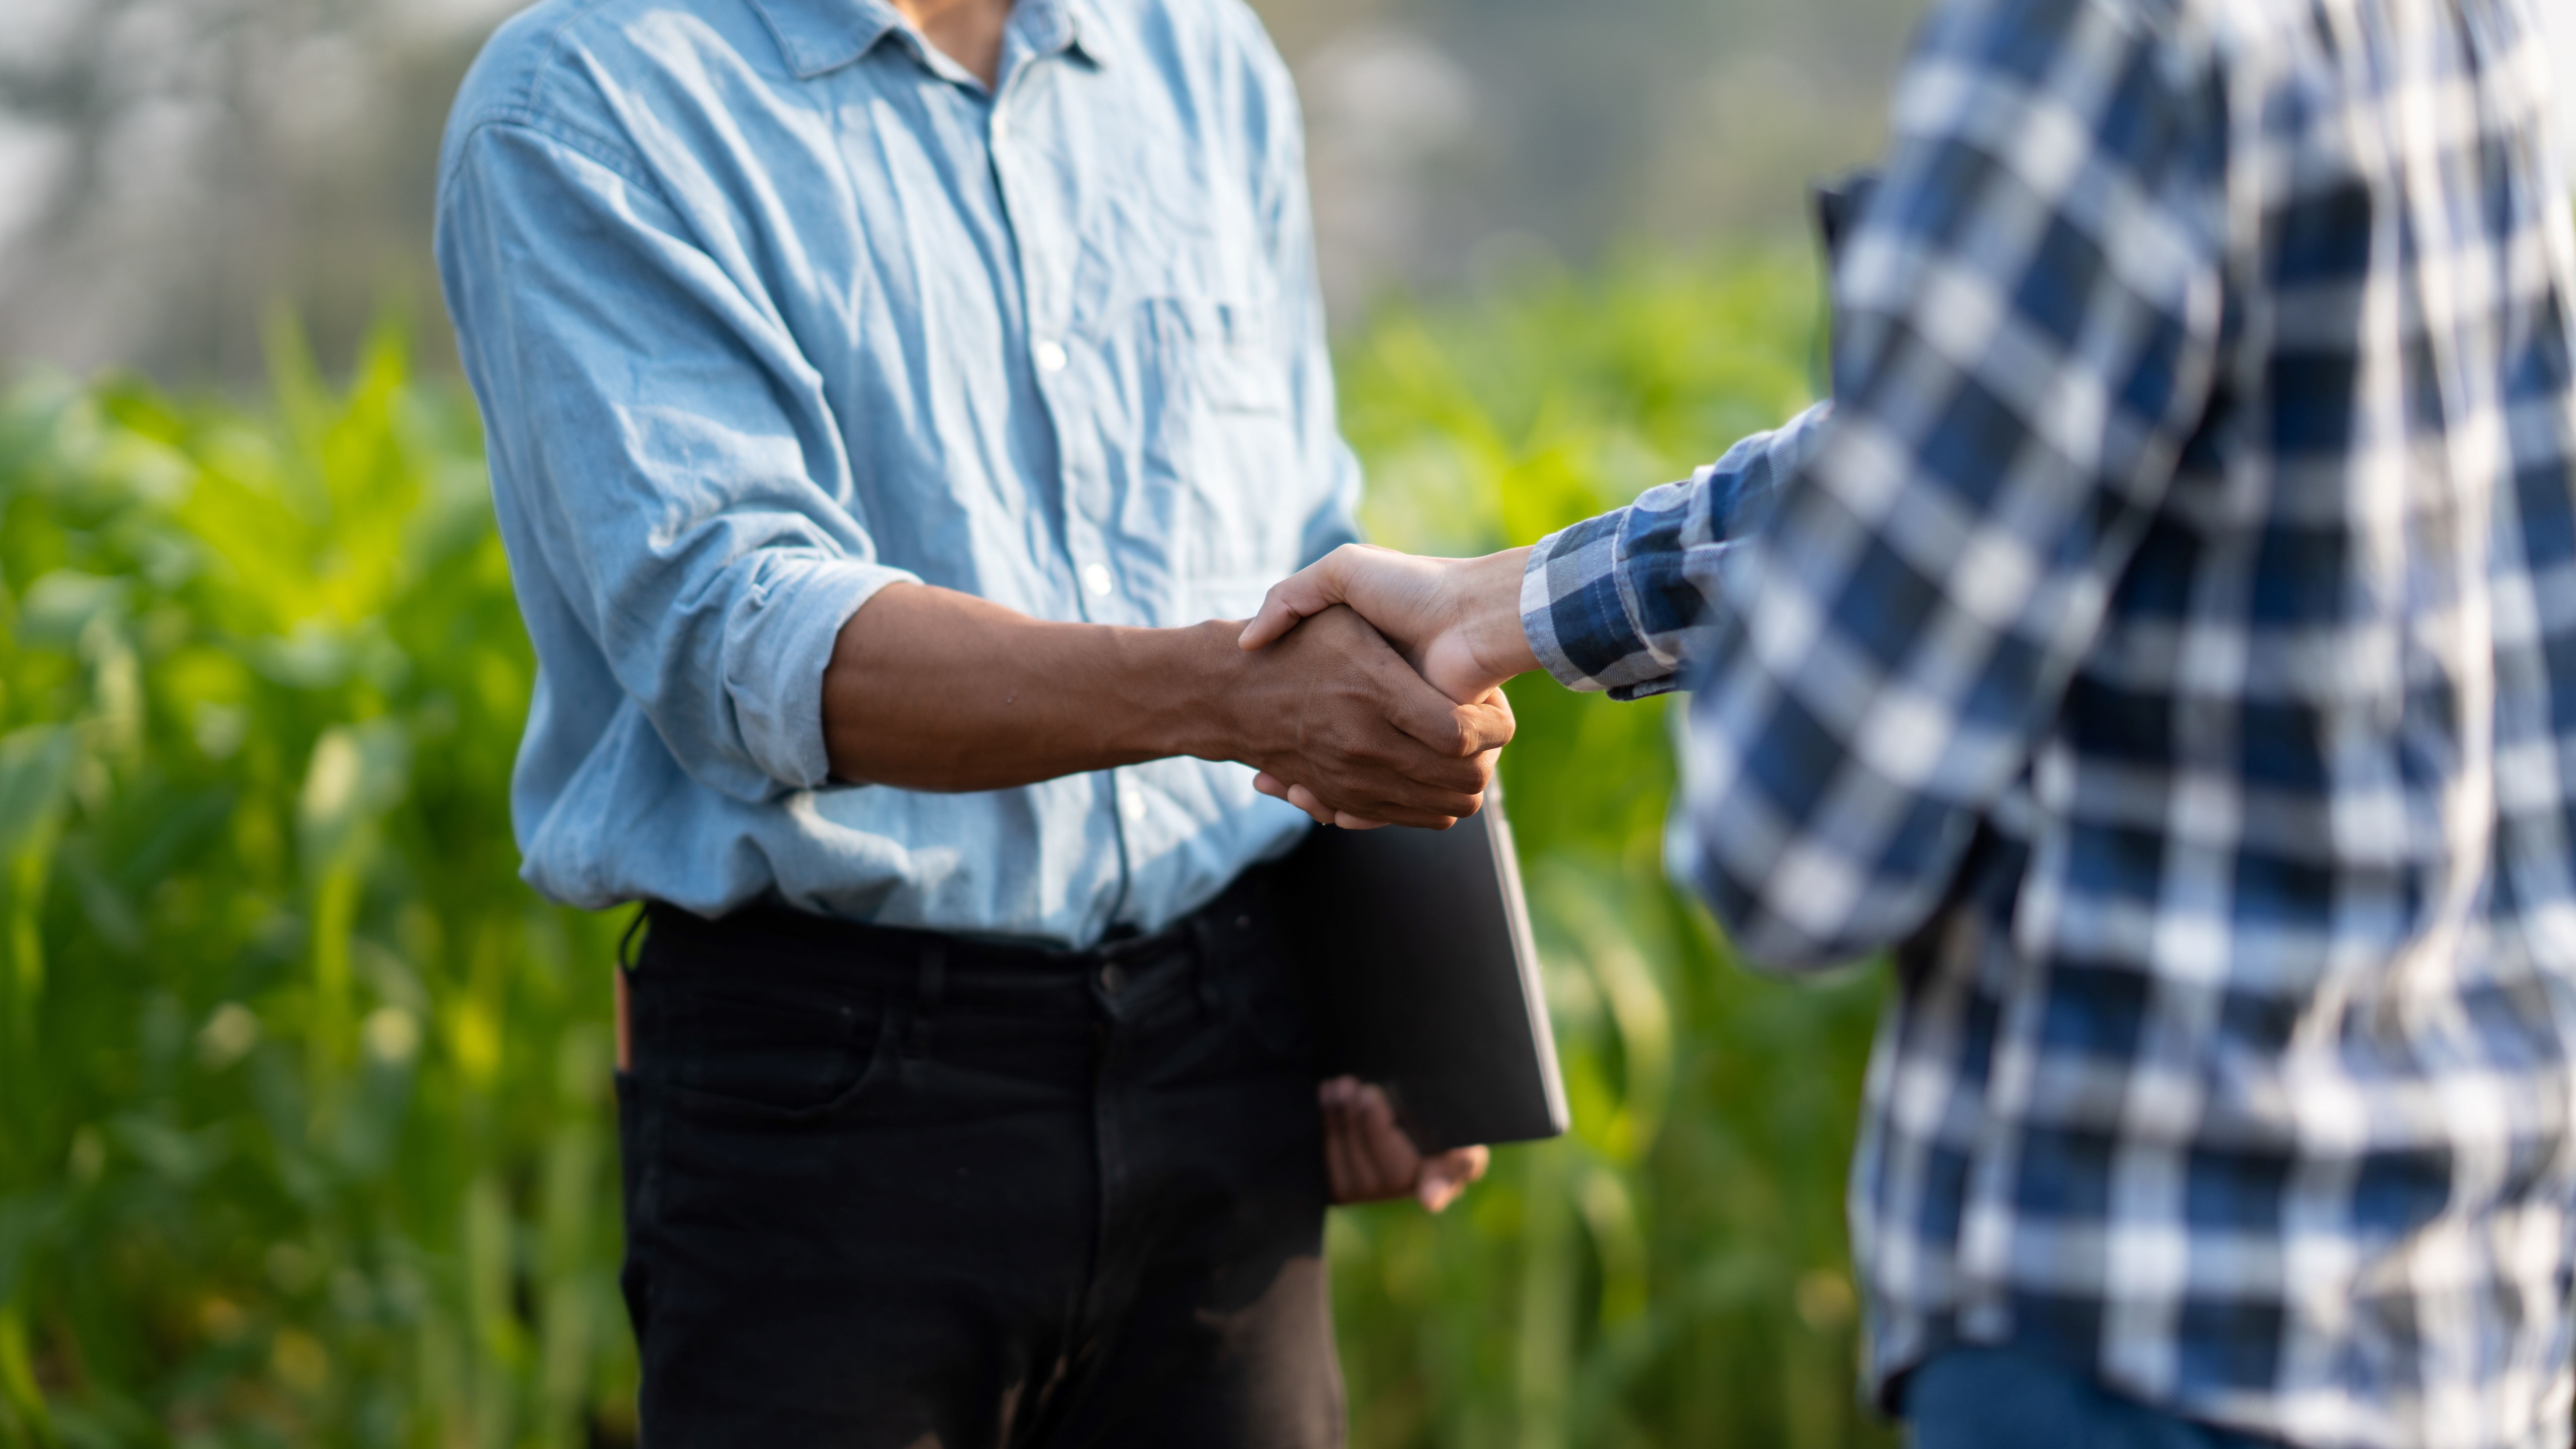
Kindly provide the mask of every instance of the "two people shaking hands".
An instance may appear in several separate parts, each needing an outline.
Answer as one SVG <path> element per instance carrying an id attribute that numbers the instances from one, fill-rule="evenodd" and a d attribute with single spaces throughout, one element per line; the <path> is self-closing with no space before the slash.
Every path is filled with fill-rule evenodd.
<path id="1" fill-rule="evenodd" d="M 1234 0 L 542 0 L 501 28 L 462 86 L 441 161 L 437 249 L 520 601 L 542 667 L 511 801 L 528 882 L 567 904 L 646 903 L 641 951 L 621 968 L 620 1137 L 644 1438 L 653 1445 L 1332 1446 L 1345 1434 L 1321 1245 L 1330 1200 L 1414 1193 L 1436 1207 L 1482 1169 L 1477 1152 L 1422 1158 L 1364 1083 L 1320 1083 L 1286 938 L 1318 911 L 1273 866 L 1315 822 L 1437 828 L 1474 811 L 1513 724 L 1499 684 L 1526 670 L 1625 699 L 1690 687 L 1669 861 L 1751 963 L 1796 972 L 1886 951 L 1895 961 L 1851 1188 L 1869 1393 L 1927 1449 L 2081 1444 L 2513 1449 L 2566 1442 L 2576 1261 L 2576 574 L 2576 268 L 2531 0 L 1938 0 L 1897 89 L 1882 176 L 1834 267 L 1833 398 L 1627 507 L 1481 560 L 1416 560 L 1359 544 L 1357 465 L 1336 430 L 1293 84 L 1253 15 Z"/>

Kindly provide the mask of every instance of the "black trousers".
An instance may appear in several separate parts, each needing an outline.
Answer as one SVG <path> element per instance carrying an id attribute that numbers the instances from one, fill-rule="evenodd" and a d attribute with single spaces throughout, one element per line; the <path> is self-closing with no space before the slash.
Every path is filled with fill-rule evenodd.
<path id="1" fill-rule="evenodd" d="M 630 982 L 635 1063 L 619 1087 L 628 1247 L 623 1281 L 642 1359 L 641 1425 L 647 1449 L 1058 1446 L 1338 1446 L 1344 1412 L 1320 1247 L 1326 1196 L 1308 1021 L 1283 952 L 1271 888 L 1258 871 L 1179 928 L 1090 953 L 1047 953 L 756 909 L 713 922 L 657 907 Z"/>

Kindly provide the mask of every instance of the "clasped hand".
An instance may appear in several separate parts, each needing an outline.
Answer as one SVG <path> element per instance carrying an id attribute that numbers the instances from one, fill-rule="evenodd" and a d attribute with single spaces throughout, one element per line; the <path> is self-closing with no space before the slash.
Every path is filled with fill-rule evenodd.
<path id="1" fill-rule="evenodd" d="M 1303 632 L 1303 623 L 1346 606 L 1378 631 L 1431 686 L 1461 705 L 1484 704 L 1508 711 L 1500 686 L 1508 679 L 1538 667 L 1519 618 L 1519 598 L 1528 551 L 1525 547 L 1467 560 L 1423 557 L 1352 543 L 1274 586 L 1237 641 L 1245 651 L 1260 651 Z M 1357 829 L 1404 821 L 1340 803 L 1343 797 L 1289 771 L 1265 767 L 1255 787 L 1301 808 L 1322 823 Z"/>

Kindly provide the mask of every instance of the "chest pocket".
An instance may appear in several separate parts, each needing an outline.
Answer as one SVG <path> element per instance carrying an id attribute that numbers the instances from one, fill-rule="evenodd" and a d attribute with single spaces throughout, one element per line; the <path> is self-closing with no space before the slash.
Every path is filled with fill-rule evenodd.
<path id="1" fill-rule="evenodd" d="M 1167 521 L 1172 565 L 1188 586 L 1212 603 L 1293 570 L 1304 516 L 1310 505 L 1290 410 L 1286 350 L 1266 307 L 1193 298 L 1156 298 L 1143 302 L 1143 341 L 1158 402 L 1145 441 L 1147 505 Z"/>

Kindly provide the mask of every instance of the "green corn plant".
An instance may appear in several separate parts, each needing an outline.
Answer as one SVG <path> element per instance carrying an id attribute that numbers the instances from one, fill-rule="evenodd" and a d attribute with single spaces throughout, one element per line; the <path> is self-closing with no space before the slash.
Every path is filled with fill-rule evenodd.
<path id="1" fill-rule="evenodd" d="M 290 330 L 277 331 L 275 402 L 259 413 L 174 401 L 134 382 L 26 382 L 0 408 L 0 911 L 8 923 L 0 1048 L 0 1440 L 28 1444 L 555 1445 L 623 1424 L 632 1368 L 617 1300 L 604 972 L 616 923 L 546 908 L 515 882 L 505 787 L 532 669 L 491 522 L 473 416 L 453 389 L 410 384 L 399 333 L 378 336 L 343 393 L 324 388 Z"/>

